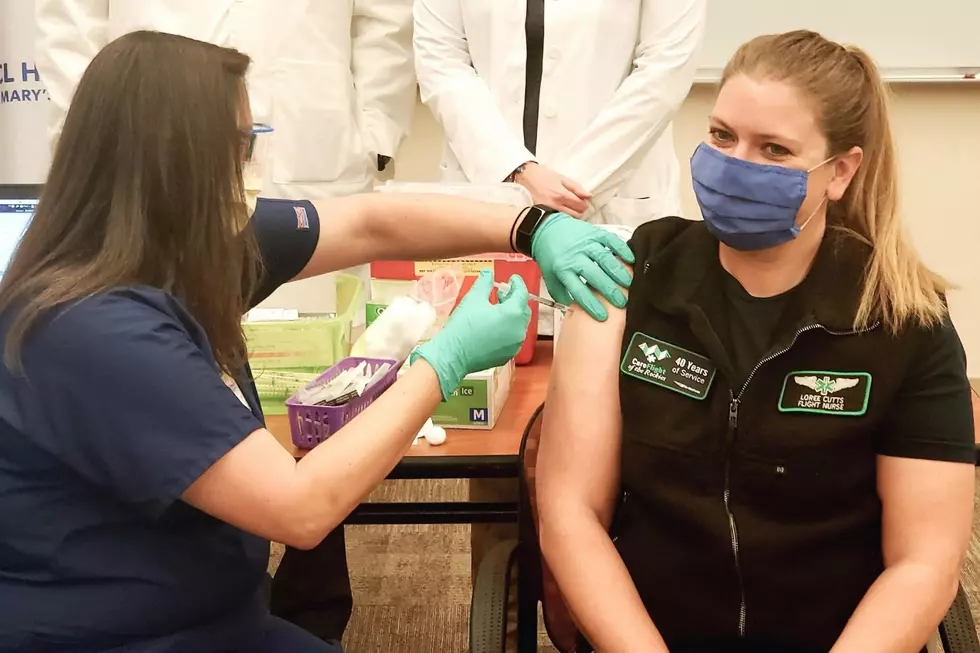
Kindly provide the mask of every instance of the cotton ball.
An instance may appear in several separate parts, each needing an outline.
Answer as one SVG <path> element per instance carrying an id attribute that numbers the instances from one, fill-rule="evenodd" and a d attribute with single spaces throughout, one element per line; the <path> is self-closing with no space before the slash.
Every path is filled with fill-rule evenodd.
<path id="1" fill-rule="evenodd" d="M 435 446 L 443 444 L 446 439 L 446 430 L 440 426 L 434 426 L 423 433 L 426 440 L 430 445 Z"/>
<path id="2" fill-rule="evenodd" d="M 434 427 L 431 418 L 428 418 L 413 440 L 413 445 L 417 444 L 421 439 L 426 438 L 428 441 L 426 434 Z"/>

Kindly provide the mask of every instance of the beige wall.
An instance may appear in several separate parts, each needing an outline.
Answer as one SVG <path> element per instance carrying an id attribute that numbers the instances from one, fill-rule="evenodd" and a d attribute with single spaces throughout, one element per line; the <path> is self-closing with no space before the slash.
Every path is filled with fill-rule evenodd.
<path id="1" fill-rule="evenodd" d="M 895 87 L 894 128 L 900 150 L 904 209 L 913 239 L 926 262 L 961 287 L 950 298 L 952 314 L 968 352 L 971 377 L 980 377 L 980 84 L 957 84 L 945 85 L 909 84 Z M 403 180 L 430 181 L 438 179 L 438 167 L 443 141 L 441 131 L 429 112 L 420 104 L 411 135 L 398 154 L 395 178 Z M 675 138 L 679 155 L 685 161 L 703 136 L 706 116 L 711 107 L 713 92 L 709 86 L 695 86 L 675 121 Z M 699 217 L 686 166 L 682 166 L 685 175 L 683 205 L 687 217 Z"/>

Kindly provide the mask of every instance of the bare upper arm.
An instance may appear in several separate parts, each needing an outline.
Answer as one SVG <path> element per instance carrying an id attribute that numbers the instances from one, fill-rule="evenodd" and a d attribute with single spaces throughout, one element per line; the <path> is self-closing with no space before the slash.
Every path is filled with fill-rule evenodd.
<path id="1" fill-rule="evenodd" d="M 187 488 L 182 497 L 183 501 L 220 520 L 264 538 L 300 547 L 307 543 L 296 540 L 304 525 L 292 508 L 301 503 L 295 499 L 301 494 L 295 461 L 267 429 L 260 429 L 253 432 L 218 460 L 193 483 Z"/>
<path id="2" fill-rule="evenodd" d="M 971 537 L 975 476 L 974 466 L 966 463 L 893 457 L 880 455 L 878 459 L 878 490 L 882 503 L 883 550 L 886 566 L 908 560 L 939 567 L 947 571 L 958 571 Z"/>
<path id="3" fill-rule="evenodd" d="M 884 425 L 876 435 L 878 490 L 883 509 L 883 546 L 886 565 L 901 560 L 923 561 L 934 567 L 944 561 L 957 569 L 968 544 L 971 529 L 975 475 L 974 413 L 971 406 L 971 392 L 966 374 L 966 358 L 961 342 L 951 322 L 946 319 L 942 324 L 911 334 L 914 338 L 908 346 L 914 347 L 914 356 Z"/>
<path id="4" fill-rule="evenodd" d="M 320 232 L 316 247 L 308 263 L 294 280 L 303 279 L 341 270 L 359 265 L 372 260 L 372 245 L 374 238 L 367 219 L 363 193 L 343 197 L 312 200 L 319 219 Z"/>
<path id="5" fill-rule="evenodd" d="M 603 300 L 609 313 L 607 321 L 597 322 L 577 306 L 570 310 L 563 323 L 550 379 L 537 464 L 538 501 L 543 517 L 572 502 L 595 512 L 608 529 L 619 488 L 621 424 L 618 379 L 621 342 L 625 324 L 625 311 L 611 306 Z"/>

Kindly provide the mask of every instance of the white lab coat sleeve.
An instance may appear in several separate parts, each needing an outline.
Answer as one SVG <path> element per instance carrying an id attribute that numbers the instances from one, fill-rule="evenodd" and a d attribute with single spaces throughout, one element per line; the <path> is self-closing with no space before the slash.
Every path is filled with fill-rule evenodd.
<path id="1" fill-rule="evenodd" d="M 607 203 L 630 178 L 670 123 L 686 97 L 692 85 L 706 21 L 706 0 L 643 0 L 641 7 L 641 25 L 633 69 L 610 100 L 583 132 L 570 143 L 564 154 L 554 160 L 560 173 L 580 183 L 593 194 L 592 204 L 596 209 Z"/>
<path id="2" fill-rule="evenodd" d="M 358 112 L 358 123 L 367 148 L 372 154 L 393 157 L 410 128 L 416 100 L 416 82 L 413 66 L 412 43 L 412 0 L 354 0 L 351 35 L 352 41 L 352 69 Z"/>
<path id="3" fill-rule="evenodd" d="M 109 0 L 35 0 L 35 18 L 38 32 L 35 47 L 36 64 L 50 99 L 49 136 L 52 148 L 60 134 L 74 90 L 92 59 L 108 42 Z"/>
<path id="4" fill-rule="evenodd" d="M 534 155 L 524 146 L 522 137 L 509 128 L 488 86 L 475 70 L 470 56 L 461 13 L 461 0 L 415 0 L 414 10 L 415 30 L 414 37 L 415 59 L 422 101 L 428 106 L 443 129 L 447 141 L 469 181 L 476 183 L 501 182 L 523 163 L 534 160 Z"/>

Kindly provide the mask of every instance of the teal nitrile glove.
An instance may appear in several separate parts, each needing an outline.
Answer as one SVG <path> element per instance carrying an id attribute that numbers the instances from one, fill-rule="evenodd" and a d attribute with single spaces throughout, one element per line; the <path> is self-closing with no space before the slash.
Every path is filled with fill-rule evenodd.
<path id="1" fill-rule="evenodd" d="M 540 267 L 548 290 L 554 300 L 563 304 L 577 303 L 596 320 L 603 321 L 608 317 L 607 311 L 589 289 L 585 281 L 615 306 L 622 308 L 626 305 L 626 297 L 619 287 L 628 288 L 631 282 L 631 276 L 619 258 L 631 265 L 634 261 L 633 253 L 622 239 L 611 233 L 563 213 L 556 213 L 548 217 L 534 232 L 531 243 L 532 255 Z"/>
<path id="2" fill-rule="evenodd" d="M 443 399 L 447 399 L 459 386 L 466 375 L 505 364 L 518 353 L 526 337 L 531 315 L 528 290 L 522 278 L 516 275 L 511 277 L 508 293 L 498 293 L 498 304 L 492 304 L 489 300 L 493 287 L 493 275 L 484 269 L 450 317 L 446 325 L 430 340 L 419 346 L 410 357 L 412 364 L 420 356 L 434 368 L 439 380 Z"/>

